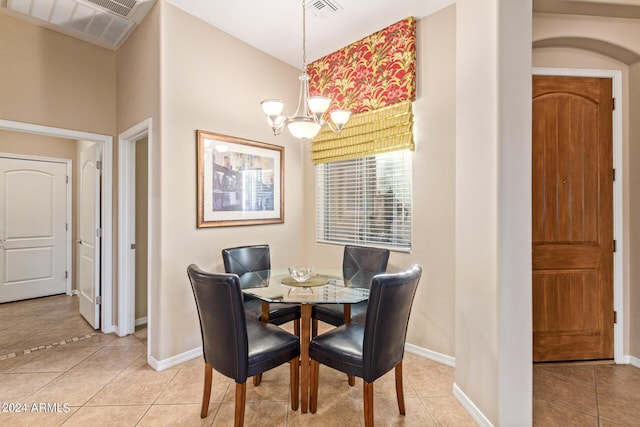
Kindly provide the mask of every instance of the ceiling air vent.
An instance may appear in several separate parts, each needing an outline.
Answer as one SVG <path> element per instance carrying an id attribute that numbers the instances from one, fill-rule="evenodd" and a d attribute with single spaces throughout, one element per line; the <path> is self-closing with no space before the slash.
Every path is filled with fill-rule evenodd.
<path id="1" fill-rule="evenodd" d="M 86 0 L 89 2 L 95 4 L 113 12 L 119 15 L 124 17 L 128 17 L 133 8 L 136 4 L 136 0 Z"/>
<path id="2" fill-rule="evenodd" d="M 152 7 L 156 0 L 7 0 L 7 9 L 25 15 L 28 19 L 37 24 L 84 40 L 111 49 L 117 49 L 133 31 Z"/>
<path id="3" fill-rule="evenodd" d="M 335 0 L 313 0 L 307 4 L 307 9 L 312 13 L 314 17 L 319 18 L 324 18 L 328 16 L 332 15 L 342 10 L 344 8 Z"/>

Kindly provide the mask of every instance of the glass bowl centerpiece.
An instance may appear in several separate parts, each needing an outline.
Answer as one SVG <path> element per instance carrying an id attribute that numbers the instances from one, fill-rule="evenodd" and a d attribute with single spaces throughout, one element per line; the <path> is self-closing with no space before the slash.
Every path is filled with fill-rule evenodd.
<path id="1" fill-rule="evenodd" d="M 290 277 L 297 282 L 301 283 L 306 281 L 313 275 L 314 271 L 314 265 L 307 266 L 298 264 L 293 265 L 288 267 Z"/>

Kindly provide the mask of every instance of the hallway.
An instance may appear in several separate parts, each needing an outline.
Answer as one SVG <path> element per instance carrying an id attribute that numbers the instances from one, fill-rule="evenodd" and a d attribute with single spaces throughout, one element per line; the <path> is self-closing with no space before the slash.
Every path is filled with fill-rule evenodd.
<path id="1" fill-rule="evenodd" d="M 38 351 L 63 341 L 77 339 L 84 336 L 98 333 L 79 315 L 79 297 L 64 295 L 53 296 L 20 301 L 11 303 L 0 304 L 0 360 L 14 355 L 22 354 L 26 351 Z"/>

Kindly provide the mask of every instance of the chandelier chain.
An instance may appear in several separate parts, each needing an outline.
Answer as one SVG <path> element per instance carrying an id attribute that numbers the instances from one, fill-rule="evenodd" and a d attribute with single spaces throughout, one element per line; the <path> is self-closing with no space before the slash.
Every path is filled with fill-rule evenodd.
<path id="1" fill-rule="evenodd" d="M 303 54 L 303 72 L 306 72 L 306 64 L 307 60 L 306 55 L 306 17 L 305 4 L 305 0 L 302 0 L 302 32 L 303 36 L 302 40 Z"/>
<path id="2" fill-rule="evenodd" d="M 300 83 L 300 93 L 298 107 L 293 116 L 286 116 L 282 114 L 284 103 L 281 99 L 266 99 L 261 102 L 262 109 L 267 118 L 267 122 L 272 128 L 274 135 L 279 135 L 285 127 L 294 137 L 308 141 L 315 137 L 323 126 L 327 126 L 332 132 L 339 133 L 347 122 L 351 114 L 349 110 L 337 109 L 329 111 L 330 121 L 325 121 L 323 117 L 330 107 L 331 98 L 324 96 L 309 96 L 309 82 L 310 78 L 307 72 L 306 29 L 306 0 L 301 0 L 302 10 L 302 71 L 298 79 Z"/>

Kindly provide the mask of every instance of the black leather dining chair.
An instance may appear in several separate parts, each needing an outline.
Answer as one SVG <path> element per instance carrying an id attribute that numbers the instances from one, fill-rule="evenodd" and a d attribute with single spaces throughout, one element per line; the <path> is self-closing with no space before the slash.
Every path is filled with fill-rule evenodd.
<path id="1" fill-rule="evenodd" d="M 314 338 L 310 343 L 309 354 L 311 360 L 310 373 L 310 412 L 315 413 L 317 408 L 319 376 L 319 363 L 337 370 L 363 379 L 364 416 L 366 427 L 374 426 L 373 395 L 374 381 L 395 367 L 396 394 L 400 414 L 405 415 L 402 375 L 402 363 L 408 322 L 414 297 L 423 269 L 415 264 L 408 271 L 392 274 L 381 274 L 374 277 L 371 284 L 369 302 L 364 323 L 353 322 L 343 325 Z"/>
<path id="2" fill-rule="evenodd" d="M 389 256 L 389 250 L 385 249 L 350 245 L 345 245 L 343 255 L 343 278 L 346 285 L 361 288 L 369 288 L 372 278 L 377 274 L 386 272 Z M 341 304 L 325 304 L 323 305 L 315 305 L 312 309 L 312 338 L 317 335 L 319 321 L 335 326 L 339 326 L 344 324 L 344 306 Z M 351 305 L 351 318 L 362 321 L 367 308 L 367 301 L 360 303 Z"/>
<path id="3" fill-rule="evenodd" d="M 255 285 L 259 286 L 261 281 L 267 279 L 271 267 L 270 260 L 270 249 L 268 245 L 264 244 L 227 248 L 222 250 L 222 255 L 225 272 L 236 274 L 240 276 L 250 273 L 254 274 L 245 286 L 251 287 L 254 281 L 259 282 Z M 268 322 L 277 325 L 282 325 L 291 321 L 294 321 L 294 332 L 296 336 L 300 336 L 300 320 L 301 314 L 299 305 L 293 305 L 276 303 L 274 304 L 269 304 Z M 262 320 L 262 304 L 260 300 L 249 295 L 244 294 L 245 312 L 248 318 Z M 253 377 L 253 385 L 258 386 L 261 382 L 262 376 L 259 374 Z"/>
<path id="4" fill-rule="evenodd" d="M 299 338 L 274 325 L 254 320 L 247 320 L 244 311 L 242 294 L 238 276 L 234 274 L 215 274 L 202 271 L 193 263 L 187 269 L 199 315 L 205 364 L 205 377 L 201 415 L 204 419 L 208 414 L 213 369 L 236 382 L 235 410 L 234 425 L 238 427 L 243 425 L 245 408 L 247 378 L 274 368 L 286 362 L 290 362 L 290 389 L 292 410 L 297 410 L 299 402 L 299 361 L 300 347 Z"/>
<path id="5" fill-rule="evenodd" d="M 268 245 L 253 245 L 222 249 L 222 255 L 225 272 L 236 274 L 240 276 L 247 273 L 254 272 L 257 274 L 267 274 L 271 267 L 270 260 L 270 249 Z M 280 304 L 269 304 L 269 323 L 277 325 L 281 325 L 290 321 L 294 321 L 294 333 L 299 336 L 300 318 L 300 309 L 298 305 Z M 248 316 L 260 319 L 262 315 L 261 303 L 259 299 L 246 295 L 244 297 L 246 311 Z"/>

